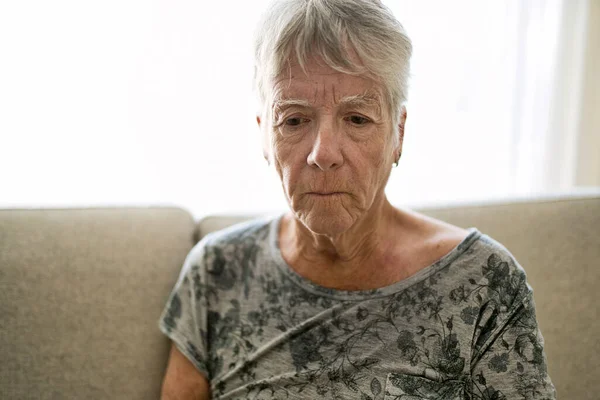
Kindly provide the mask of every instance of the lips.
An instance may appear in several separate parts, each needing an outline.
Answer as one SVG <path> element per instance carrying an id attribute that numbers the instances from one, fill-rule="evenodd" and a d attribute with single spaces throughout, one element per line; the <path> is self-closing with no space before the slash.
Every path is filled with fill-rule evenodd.
<path id="1" fill-rule="evenodd" d="M 344 192 L 310 192 L 307 194 L 318 196 L 329 196 L 340 195 L 344 194 Z"/>

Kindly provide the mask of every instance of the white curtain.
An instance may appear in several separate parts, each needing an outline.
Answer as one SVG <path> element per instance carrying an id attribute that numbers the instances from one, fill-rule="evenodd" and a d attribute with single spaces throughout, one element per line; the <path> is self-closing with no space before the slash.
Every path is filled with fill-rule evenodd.
<path id="1" fill-rule="evenodd" d="M 259 134 L 254 120 L 256 106 L 251 89 L 252 67 L 252 30 L 267 1 L 205 2 L 186 0 L 110 0 L 99 2 L 29 0 L 0 3 L 0 207 L 72 206 L 172 204 L 186 208 L 194 214 L 262 212 L 286 208 L 278 180 L 262 159 Z M 386 0 L 413 40 L 414 52 L 406 134 L 401 164 L 393 172 L 386 192 L 393 203 L 413 205 L 482 199 L 569 189 L 576 185 L 582 169 L 580 160 L 582 129 L 597 144 L 594 121 L 582 117 L 582 98 L 591 95 L 584 90 L 599 79 L 590 70 L 589 54 L 591 10 L 597 9 L 592 0 L 515 0 L 500 1 Z"/>

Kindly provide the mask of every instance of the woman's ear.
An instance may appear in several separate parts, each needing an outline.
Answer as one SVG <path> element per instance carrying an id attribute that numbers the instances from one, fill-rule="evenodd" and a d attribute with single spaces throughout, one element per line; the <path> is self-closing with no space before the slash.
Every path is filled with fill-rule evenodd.
<path id="1" fill-rule="evenodd" d="M 399 142 L 399 150 L 401 153 L 405 130 L 405 126 L 407 117 L 407 110 L 405 106 L 402 106 L 400 120 L 398 127 Z"/>
<path id="2" fill-rule="evenodd" d="M 401 110 L 400 119 L 398 126 L 398 140 L 397 142 L 398 144 L 395 150 L 396 155 L 395 156 L 395 160 L 399 160 L 400 156 L 402 152 L 403 142 L 405 130 L 405 126 L 407 117 L 407 111 L 405 106 L 402 106 Z"/>
<path id="3" fill-rule="evenodd" d="M 260 115 L 256 115 L 256 120 L 262 139 L 262 144 L 263 156 L 265 160 L 266 160 L 268 164 L 270 163 L 269 158 L 269 147 L 268 132 L 265 132 L 265 130 L 261 123 L 261 119 Z"/>

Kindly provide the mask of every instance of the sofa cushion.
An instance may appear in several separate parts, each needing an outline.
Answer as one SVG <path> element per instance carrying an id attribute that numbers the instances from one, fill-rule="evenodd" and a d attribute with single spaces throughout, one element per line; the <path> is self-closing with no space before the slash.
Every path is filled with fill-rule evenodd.
<path id="1" fill-rule="evenodd" d="M 0 399 L 157 399 L 159 395 L 169 349 L 169 340 L 157 329 L 157 321 L 178 276 L 182 263 L 193 244 L 195 227 L 193 219 L 187 212 L 174 208 L 111 208 L 105 209 L 29 210 L 0 210 Z"/>

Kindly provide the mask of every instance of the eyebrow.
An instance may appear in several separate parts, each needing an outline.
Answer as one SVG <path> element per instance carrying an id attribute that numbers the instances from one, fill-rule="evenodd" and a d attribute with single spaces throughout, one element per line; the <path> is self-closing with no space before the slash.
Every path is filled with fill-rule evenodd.
<path id="1" fill-rule="evenodd" d="M 339 103 L 342 106 L 355 106 L 362 107 L 360 106 L 375 107 L 379 113 L 381 113 L 381 108 L 380 97 L 369 94 L 359 94 L 357 95 L 347 96 L 341 99 Z"/>
<path id="2" fill-rule="evenodd" d="M 342 107 L 359 107 L 363 106 L 370 107 L 375 107 L 379 115 L 381 115 L 381 108 L 380 97 L 374 94 L 366 92 L 368 93 L 346 96 L 339 100 L 338 104 Z M 273 108 L 276 110 L 281 110 L 290 107 L 312 108 L 312 106 L 310 102 L 304 99 L 298 99 L 291 98 L 287 99 L 279 99 L 273 102 Z"/>
<path id="3" fill-rule="evenodd" d="M 278 99 L 280 100 L 276 100 L 273 104 L 273 108 L 276 110 L 280 110 L 286 108 L 295 106 L 297 107 L 308 108 L 312 108 L 311 104 L 307 101 L 302 99 Z"/>

